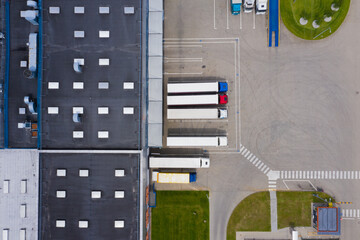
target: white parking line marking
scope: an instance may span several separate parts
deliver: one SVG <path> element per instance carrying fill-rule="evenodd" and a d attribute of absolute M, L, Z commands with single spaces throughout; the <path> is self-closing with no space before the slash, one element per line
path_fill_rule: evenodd
<path fill-rule="evenodd" d="M 256 21 L 255 18 L 256 20 L 255 15 L 255 11 L 253 11 L 253 29 L 255 29 L 256 25 Z"/>
<path fill-rule="evenodd" d="M 336 171 L 336 179 L 339 179 L 339 171 Z"/>
<path fill-rule="evenodd" d="M 347 217 L 349 213 L 348 214 L 348 209 L 346 209 L 345 212 L 346 212 L 345 216 Z"/>
<path fill-rule="evenodd" d="M 351 171 L 351 179 L 354 179 L 354 171 Z"/>
<path fill-rule="evenodd" d="M 214 22 L 214 26 L 213 26 L 215 30 L 216 28 L 216 0 L 212 1 L 214 2 L 214 14 L 213 12 L 214 16 L 214 20 L 213 18 Z"/>
<path fill-rule="evenodd" d="M 227 0 L 227 29 L 229 29 L 229 0 Z"/>
<path fill-rule="evenodd" d="M 299 178 L 302 179 L 302 175 L 303 171 L 300 171 L 299 174 Z"/>
<path fill-rule="evenodd" d="M 314 178 L 313 177 L 313 171 L 310 171 L 310 179 Z"/>
<path fill-rule="evenodd" d="M 173 73 L 164 72 L 164 75 L 202 75 L 203 73 L 204 72 L 200 72 L 186 73 L 183 72 L 179 73 L 175 72 Z"/>
<path fill-rule="evenodd" d="M 240 29 L 242 29 L 242 14 L 240 14 Z"/>

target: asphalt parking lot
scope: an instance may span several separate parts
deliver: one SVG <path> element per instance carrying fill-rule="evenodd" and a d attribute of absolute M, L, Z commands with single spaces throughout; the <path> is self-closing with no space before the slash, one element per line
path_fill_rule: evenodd
<path fill-rule="evenodd" d="M 280 29 L 280 48 L 269 48 L 267 36 L 267 15 L 257 16 L 242 13 L 238 16 L 232 16 L 229 12 L 228 1 L 214 1 L 210 4 L 204 1 L 184 1 L 179 2 L 171 1 L 165 2 L 164 39 L 164 73 L 165 83 L 171 77 L 167 73 L 174 71 L 177 77 L 201 77 L 217 76 L 229 79 L 227 67 L 232 64 L 229 50 L 223 45 L 217 45 L 215 53 L 211 52 L 209 47 L 199 41 L 213 41 L 229 39 L 239 39 L 239 71 L 238 85 L 240 89 L 239 95 L 238 116 L 229 114 L 229 122 L 232 117 L 238 121 L 238 130 L 235 124 L 228 123 L 221 128 L 217 122 L 165 122 L 165 128 L 175 128 L 179 126 L 201 129 L 213 128 L 227 131 L 228 135 L 238 133 L 238 144 L 233 142 L 233 138 L 229 137 L 229 148 L 236 147 L 222 153 L 218 150 L 210 151 L 211 168 L 198 170 L 197 188 L 210 188 L 211 240 L 225 239 L 226 225 L 233 209 L 239 201 L 251 192 L 269 188 L 268 175 L 273 171 L 300 170 L 335 171 L 360 170 L 360 164 L 357 160 L 359 153 L 360 124 L 359 95 L 360 85 L 357 79 L 359 71 L 358 43 L 359 33 L 353 29 L 358 29 L 359 23 L 356 17 L 360 11 L 360 4 L 352 1 L 347 18 L 338 31 L 328 38 L 317 42 L 312 42 L 301 40 L 294 36 L 281 24 Z M 316 187 L 320 187 L 342 201 L 353 201 L 352 208 L 359 209 L 360 199 L 357 193 L 359 179 L 350 174 L 347 179 L 318 177 L 308 180 Z M 356 227 L 356 218 L 351 218 L 343 223 L 342 239 L 354 239 L 359 233 Z M 207 68 L 200 69 L 201 62 L 176 64 L 166 62 L 167 58 L 176 58 L 203 60 Z M 287 189 L 281 179 L 272 183 L 274 189 Z M 234 107 L 231 102 L 232 92 L 229 96 L 229 110 Z M 169 48 L 170 43 L 179 45 Z M 223 63 L 216 63 L 223 58 Z"/>

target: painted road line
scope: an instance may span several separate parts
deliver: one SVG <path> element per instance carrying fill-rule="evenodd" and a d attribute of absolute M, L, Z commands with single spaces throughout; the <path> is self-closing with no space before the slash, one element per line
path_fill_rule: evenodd
<path fill-rule="evenodd" d="M 267 167 L 264 172 L 266 175 L 270 169 L 271 168 Z"/>
<path fill-rule="evenodd" d="M 248 161 L 253 155 L 252 153 L 247 157 Z"/>
<path fill-rule="evenodd" d="M 262 161 L 258 161 L 258 163 L 254 166 L 258 167 L 258 166 L 261 162 Z"/>
<path fill-rule="evenodd" d="M 274 185 L 276 185 L 276 181 L 269 181 L 269 184 Z"/>
<path fill-rule="evenodd" d="M 246 152 L 249 151 L 245 148 L 244 148 L 241 153 L 242 155 Z"/>
<path fill-rule="evenodd" d="M 213 1 L 214 5 L 214 10 L 213 15 L 214 15 L 213 19 L 214 21 L 214 25 L 213 26 L 215 30 L 216 28 L 216 16 L 215 18 L 216 14 L 216 0 Z"/>
<path fill-rule="evenodd" d="M 261 168 L 261 171 L 265 171 L 263 170 L 267 167 L 266 164 Z"/>
<path fill-rule="evenodd" d="M 250 160 L 251 164 L 253 162 L 256 157 L 255 154 Z"/>
<path fill-rule="evenodd" d="M 242 152 L 245 147 L 243 146 L 241 146 L 240 150 L 240 154 Z"/>
<path fill-rule="evenodd" d="M 259 160 L 257 157 L 253 163 L 254 164 L 256 164 Z"/>
<path fill-rule="evenodd" d="M 262 161 L 261 164 L 257 167 L 260 169 L 264 164 Z"/>
<path fill-rule="evenodd" d="M 247 152 L 244 156 L 245 158 L 250 154 L 250 150 L 249 152 Z"/>
<path fill-rule="evenodd" d="M 227 29 L 229 29 L 229 0 L 227 0 Z"/>

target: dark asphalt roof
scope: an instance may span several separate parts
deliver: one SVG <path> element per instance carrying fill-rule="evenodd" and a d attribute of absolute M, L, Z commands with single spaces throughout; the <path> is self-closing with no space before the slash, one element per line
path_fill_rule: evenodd
<path fill-rule="evenodd" d="M 140 31 L 141 27 L 140 16 L 140 1 L 127 1 L 109 0 L 105 2 L 56 0 L 58 1 L 44 1 L 44 22 L 43 26 L 44 54 L 42 96 L 42 148 L 57 149 L 138 149 L 140 145 L 140 105 L 141 91 L 139 82 L 141 57 L 140 50 Z M 73 123 L 73 107 L 83 107 L 84 111 L 81 123 Z M 74 58 L 84 59 L 85 63 L 81 73 L 76 73 L 73 68 Z M 124 6 L 135 6 L 135 15 L 124 15 Z M 98 131 L 108 131 L 110 137 L 106 139 L 98 139 Z M 109 6 L 110 14 L 99 14 L 99 6 Z M 98 107 L 108 107 L 110 114 L 98 115 Z M 134 107 L 134 114 L 127 115 L 123 114 L 123 107 Z M 85 14 L 75 14 L 73 9 L 77 6 L 84 6 Z M 80 139 L 73 139 L 73 131 L 83 131 L 84 137 Z M 48 107 L 58 107 L 59 114 L 52 115 L 48 114 Z M 99 66 L 99 58 L 109 59 L 110 66 Z M 60 7 L 60 14 L 49 14 L 49 7 Z M 74 38 L 74 31 L 85 31 L 85 38 Z M 110 38 L 99 38 L 99 31 L 110 31 Z M 48 82 L 59 82 L 59 89 L 48 89 Z M 85 89 L 73 89 L 73 82 L 83 82 Z M 109 89 L 98 89 L 99 82 L 109 82 Z M 134 83 L 134 89 L 124 89 L 124 82 L 130 82 Z"/>
<path fill-rule="evenodd" d="M 40 155 L 41 179 L 41 240 L 61 240 L 65 239 L 72 240 L 85 239 L 89 240 L 108 239 L 121 239 L 126 240 L 137 239 L 138 229 L 138 213 L 137 209 L 138 199 L 138 169 L 139 155 L 133 154 L 56 154 L 47 153 Z M 101 191 L 101 199 L 91 199 L 91 192 L 93 190 Z M 124 220 L 124 228 L 114 228 L 114 220 Z M 79 169 L 85 169 L 89 171 L 89 177 L 79 177 Z M 56 192 L 60 190 L 66 191 L 66 198 L 56 198 Z M 114 198 L 114 191 L 124 191 L 124 198 Z M 79 228 L 79 220 L 84 220 L 88 221 L 88 228 Z M 124 170 L 125 177 L 115 177 L 115 169 L 120 170 Z M 56 227 L 56 220 L 66 220 L 64 228 Z M 66 176 L 57 176 L 57 169 L 66 170 Z"/>

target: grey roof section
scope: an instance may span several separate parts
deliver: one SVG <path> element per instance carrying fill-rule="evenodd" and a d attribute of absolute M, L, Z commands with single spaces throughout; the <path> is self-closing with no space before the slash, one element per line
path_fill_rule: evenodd
<path fill-rule="evenodd" d="M 149 56 L 163 56 L 163 36 L 164 35 L 155 33 L 153 34 L 149 34 Z"/>
<path fill-rule="evenodd" d="M 161 11 L 150 11 L 149 14 L 149 33 L 163 33 L 163 12 Z"/>
<path fill-rule="evenodd" d="M 149 3 L 149 11 L 154 12 L 152 11 L 157 11 L 162 12 L 163 10 L 163 0 L 150 0 Z"/>
<path fill-rule="evenodd" d="M 151 78 L 162 78 L 163 72 L 163 57 L 159 56 L 149 56 L 149 60 L 148 65 L 149 66 L 148 73 L 148 77 Z"/>
<path fill-rule="evenodd" d="M 149 81 L 148 93 L 149 101 L 160 101 L 160 103 L 163 99 L 163 94 L 162 90 L 163 86 L 163 79 L 159 78 L 150 78 Z"/>
<path fill-rule="evenodd" d="M 25 229 L 26 240 L 34 240 L 38 239 L 38 210 L 39 168 L 39 155 L 37 150 L 13 150 L 0 150 L 0 216 L 0 230 L 8 229 L 9 233 L 10 239 L 19 239 L 20 233 L 20 229 Z M 25 217 L 21 216 L 21 205 L 27 205 L 24 207 L 25 213 Z M 5 194 L 7 186 L 9 192 Z"/>
<path fill-rule="evenodd" d="M 337 220 L 337 208 L 318 208 L 318 230 L 328 232 L 328 231 L 333 232 L 337 231 L 337 225 L 338 227 Z"/>
<path fill-rule="evenodd" d="M 44 5 L 44 36 L 44 64 L 42 94 L 42 149 L 140 149 L 140 117 L 141 89 L 140 85 L 141 55 L 140 51 L 141 39 L 141 20 L 140 1 L 136 0 L 129 2 L 114 0 L 108 0 L 104 3 L 97 1 L 91 1 L 45 0 Z M 79 123 L 73 121 L 73 107 L 82 107 L 83 112 Z M 80 64 L 81 72 L 77 72 L 73 69 L 78 69 L 74 64 L 75 59 L 83 59 L 84 63 Z M 48 7 L 60 7 L 60 14 L 49 14 Z M 124 7 L 135 7 L 134 14 L 124 14 Z M 48 114 L 48 107 L 58 107 L 58 114 Z M 84 31 L 84 38 L 74 38 L 76 31 Z M 107 107 L 108 114 L 99 114 L 98 107 Z M 99 131 L 108 131 L 108 138 L 99 138 Z M 124 107 L 129 107 L 134 109 L 133 114 L 124 114 Z M 84 13 L 74 13 L 74 7 L 84 7 Z M 57 89 L 49 89 L 49 84 L 56 81 L 59 85 Z M 125 87 L 124 83 L 133 82 L 133 88 Z M 82 135 L 73 136 L 74 131 L 82 131 Z M 109 6 L 108 12 L 99 7 Z M 108 62 L 110 65 L 100 65 Z"/>
<path fill-rule="evenodd" d="M 137 207 L 139 203 L 139 154 L 79 154 L 44 153 L 40 155 L 42 179 L 41 200 L 41 240 L 76 240 L 81 239 L 94 240 L 103 239 L 138 240 L 138 215 L 139 213 Z M 115 228 L 115 220 L 124 220 L 124 228 Z M 79 228 L 79 220 L 84 220 L 88 221 L 88 228 Z M 56 193 L 59 190 L 66 191 L 66 198 L 57 198 Z M 56 220 L 65 220 L 65 228 L 56 227 Z M 101 198 L 95 198 L 91 197 L 92 191 L 101 191 Z M 115 198 L 115 191 L 124 191 L 124 197 Z M 57 176 L 57 169 L 66 170 L 65 176 Z M 80 176 L 80 169 L 84 170 L 88 170 L 88 176 L 84 175 Z M 123 175 L 115 175 L 116 170 L 124 170 Z"/>
<path fill-rule="evenodd" d="M 163 128 L 163 124 L 161 123 L 157 124 L 153 123 L 148 125 L 148 134 L 149 136 L 148 140 L 148 144 L 149 146 L 160 147 L 164 144 L 162 142 Z"/>
<path fill-rule="evenodd" d="M 162 99 L 163 91 L 163 4 L 162 0 L 151 0 L 149 3 L 149 13 L 148 17 L 149 25 L 148 36 L 149 40 L 148 53 L 148 99 L 149 103 L 148 114 L 148 145 L 151 147 L 162 147 L 163 123 L 163 97 Z"/>
<path fill-rule="evenodd" d="M 153 101 L 150 101 L 149 104 L 149 118 L 148 120 L 149 124 L 155 123 L 154 124 L 163 122 L 162 121 L 163 110 L 162 103 L 163 102 L 157 101 L 157 102 Z"/>

